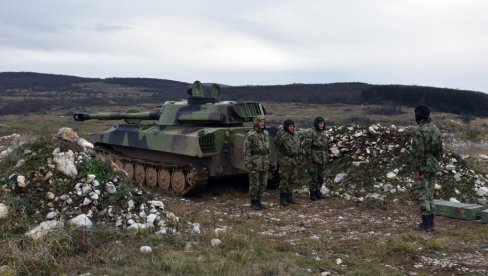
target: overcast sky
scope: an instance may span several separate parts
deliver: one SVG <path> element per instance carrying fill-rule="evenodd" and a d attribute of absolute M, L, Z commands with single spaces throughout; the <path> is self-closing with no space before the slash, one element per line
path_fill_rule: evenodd
<path fill-rule="evenodd" d="M 488 92 L 488 0 L 279 0 L 241 1 L 207 0 L 203 1 L 127 0 L 0 0 L 0 72 L 27 71 L 93 77 L 146 77 L 192 82 L 197 79 L 206 82 L 216 82 L 230 85 L 353 82 L 365 82 L 373 84 L 411 84 L 464 89 Z"/>

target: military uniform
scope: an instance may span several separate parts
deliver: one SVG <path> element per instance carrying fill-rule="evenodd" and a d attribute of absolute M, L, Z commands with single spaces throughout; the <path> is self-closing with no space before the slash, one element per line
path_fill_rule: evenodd
<path fill-rule="evenodd" d="M 264 120 L 264 116 L 257 116 L 254 121 L 254 129 L 249 131 L 246 136 L 244 144 L 244 160 L 246 167 L 249 171 L 249 187 L 251 203 L 253 209 L 262 209 L 264 208 L 261 203 L 261 197 L 267 185 L 268 173 L 270 161 L 270 140 L 268 132 L 264 129 L 260 129 L 257 124 L 258 124 L 259 120 Z"/>
<path fill-rule="evenodd" d="M 432 230 L 435 211 L 435 205 L 433 201 L 434 189 L 436 182 L 436 173 L 439 169 L 439 161 L 443 152 L 443 148 L 441 134 L 439 130 L 435 125 L 431 124 L 431 120 L 427 117 L 430 112 L 426 108 L 427 116 L 417 116 L 417 121 L 419 125 L 413 137 L 412 149 L 413 161 L 413 168 L 415 172 L 418 172 L 419 177 L 414 185 L 414 191 L 420 210 L 423 222 L 418 226 L 419 230 Z"/>
<path fill-rule="evenodd" d="M 278 154 L 278 159 L 280 180 L 280 184 L 279 188 L 280 192 L 280 203 L 285 206 L 289 203 L 296 203 L 292 195 L 293 189 L 298 187 L 298 174 L 299 158 L 302 151 L 301 151 L 299 135 L 295 132 L 289 132 L 285 129 L 294 122 L 288 119 L 284 124 L 283 130 L 279 130 L 276 137 L 275 144 L 277 146 Z"/>
<path fill-rule="evenodd" d="M 317 117 L 314 121 L 314 127 L 308 130 L 308 135 L 306 145 L 306 153 L 309 165 L 307 169 L 309 173 L 310 178 L 309 187 L 310 195 L 310 199 L 314 201 L 318 199 L 323 199 L 324 197 L 320 190 L 321 190 L 325 175 L 325 168 L 327 160 L 328 150 L 328 136 L 325 130 L 325 125 L 324 129 L 319 129 L 318 125 L 323 122 L 325 124 L 325 120 L 321 117 Z"/>

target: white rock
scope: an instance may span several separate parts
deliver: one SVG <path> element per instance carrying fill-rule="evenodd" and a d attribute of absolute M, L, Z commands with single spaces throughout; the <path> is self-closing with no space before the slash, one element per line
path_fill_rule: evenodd
<path fill-rule="evenodd" d="M 134 201 L 133 200 L 129 200 L 128 203 L 128 211 L 130 211 L 134 209 L 135 207 Z"/>
<path fill-rule="evenodd" d="M 85 198 L 83 202 L 84 207 L 85 206 L 90 204 L 91 202 L 92 204 L 92 200 L 88 199 L 90 198 Z"/>
<path fill-rule="evenodd" d="M 92 225 L 92 223 L 88 216 L 85 214 L 81 214 L 69 220 L 69 224 L 73 225 L 77 227 L 91 227 Z"/>
<path fill-rule="evenodd" d="M 55 194 L 51 192 L 47 192 L 46 194 L 46 198 L 49 200 L 53 200 L 55 198 Z"/>
<path fill-rule="evenodd" d="M 448 170 L 455 170 L 456 166 L 455 168 L 455 165 L 450 163 L 451 164 L 446 165 L 445 169 L 446 168 Z"/>
<path fill-rule="evenodd" d="M 341 265 L 343 261 L 342 260 L 341 258 L 337 258 L 335 261 L 337 265 Z"/>
<path fill-rule="evenodd" d="M 90 199 L 94 201 L 94 200 L 98 200 L 99 199 L 99 195 L 95 192 L 90 192 L 89 195 Z"/>
<path fill-rule="evenodd" d="M 460 182 L 462 179 L 460 174 L 458 173 L 457 172 L 454 176 L 455 181 Z"/>
<path fill-rule="evenodd" d="M 337 149 L 339 148 L 335 146 L 331 148 L 330 147 L 330 151 L 334 154 L 333 155 L 337 157 L 341 155 L 341 153 L 339 149 Z"/>
<path fill-rule="evenodd" d="M 215 234 L 218 235 L 221 233 L 225 233 L 227 232 L 227 228 L 225 227 L 221 228 L 216 228 L 214 231 Z"/>
<path fill-rule="evenodd" d="M 215 247 L 219 246 L 222 242 L 220 239 L 216 238 L 214 239 L 212 239 L 211 242 L 211 246 Z"/>
<path fill-rule="evenodd" d="M 147 203 L 150 205 L 160 208 L 160 209 L 164 209 L 164 203 L 161 201 L 148 201 Z"/>
<path fill-rule="evenodd" d="M 370 126 L 368 129 L 368 132 L 375 135 L 377 134 L 376 130 L 372 127 L 374 126 Z"/>
<path fill-rule="evenodd" d="M 488 160 L 488 155 L 484 154 L 479 154 L 479 159 L 484 160 Z"/>
<path fill-rule="evenodd" d="M 86 151 L 88 149 L 92 149 L 94 148 L 93 144 L 89 142 L 83 138 L 78 138 L 80 139 L 76 142 Z"/>
<path fill-rule="evenodd" d="M 329 194 L 330 190 L 324 185 L 320 188 L 322 189 L 320 190 L 322 194 L 326 195 Z"/>
<path fill-rule="evenodd" d="M 93 179 L 92 186 L 96 187 L 100 186 L 100 185 L 99 181 L 95 179 L 94 181 Z"/>
<path fill-rule="evenodd" d="M 344 178 L 345 177 L 348 175 L 344 173 L 340 173 L 336 175 L 334 179 L 334 182 L 337 183 L 341 182 Z"/>
<path fill-rule="evenodd" d="M 90 175 L 87 175 L 87 178 L 86 183 L 89 184 L 90 184 L 95 180 L 96 176 L 97 175 L 92 174 L 88 174 Z"/>
<path fill-rule="evenodd" d="M 3 203 L 0 203 L 0 219 L 5 218 L 8 216 L 9 209 L 8 206 Z"/>
<path fill-rule="evenodd" d="M 476 190 L 477 195 L 481 197 L 488 196 L 488 188 L 486 187 L 481 187 Z"/>
<path fill-rule="evenodd" d="M 149 246 L 141 246 L 140 248 L 140 252 L 144 254 L 152 253 L 152 248 Z"/>
<path fill-rule="evenodd" d="M 57 133 L 58 138 L 59 138 L 66 141 L 73 142 L 73 143 L 78 141 L 79 139 L 79 137 L 76 132 L 74 132 L 71 128 L 63 127 L 64 128 L 60 128 Z"/>
<path fill-rule="evenodd" d="M 63 201 L 67 200 L 69 197 L 69 195 L 63 195 L 58 198 L 61 199 Z"/>
<path fill-rule="evenodd" d="M 48 220 L 51 220 L 57 217 L 58 213 L 54 211 L 53 212 L 49 212 L 46 216 L 47 221 Z"/>
<path fill-rule="evenodd" d="M 64 225 L 61 221 L 49 220 L 51 221 L 46 221 L 39 224 L 39 225 L 25 233 L 25 236 L 33 240 L 38 240 L 42 238 L 55 229 L 61 229 L 65 226 Z"/>
<path fill-rule="evenodd" d="M 147 228 L 146 224 L 139 223 L 135 223 L 131 225 L 126 229 L 133 230 L 142 230 Z"/>
<path fill-rule="evenodd" d="M 78 172 L 75 165 L 74 164 L 75 157 L 74 153 L 70 150 L 67 152 L 60 152 L 60 148 L 56 148 L 53 152 L 53 160 L 56 165 L 56 168 L 63 173 L 68 176 L 75 177 L 78 173 Z"/>
<path fill-rule="evenodd" d="M 86 184 L 82 186 L 81 191 L 82 189 L 82 194 L 87 194 L 91 192 L 92 192 L 92 188 L 91 185 L 87 184 Z"/>
<path fill-rule="evenodd" d="M 437 190 L 441 190 L 442 188 L 442 186 L 441 185 L 436 183 L 434 189 Z"/>
<path fill-rule="evenodd" d="M 200 223 L 193 223 L 192 226 L 191 232 L 197 234 L 201 234 Z"/>
<path fill-rule="evenodd" d="M 150 224 L 154 224 L 154 223 L 158 217 L 156 214 L 151 214 L 147 216 L 146 219 L 147 223 Z"/>
<path fill-rule="evenodd" d="M 121 217 L 118 217 L 115 224 L 116 227 L 121 227 L 123 225 L 123 221 Z"/>
<path fill-rule="evenodd" d="M 26 181 L 25 176 L 22 175 L 18 175 L 17 178 L 17 186 L 21 188 L 25 188 L 26 186 Z"/>
<path fill-rule="evenodd" d="M 448 200 L 451 202 L 460 203 L 460 201 L 453 197 L 452 197 Z"/>
<path fill-rule="evenodd" d="M 109 182 L 106 184 L 105 185 L 105 191 L 110 194 L 114 194 L 117 190 L 115 185 L 113 183 Z"/>
<path fill-rule="evenodd" d="M 394 178 L 398 175 L 394 172 L 388 172 L 387 174 L 387 178 L 390 179 Z"/>

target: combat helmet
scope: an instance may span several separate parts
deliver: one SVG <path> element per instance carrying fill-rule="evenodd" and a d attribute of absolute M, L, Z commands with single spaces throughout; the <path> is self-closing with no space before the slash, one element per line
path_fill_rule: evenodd
<path fill-rule="evenodd" d="M 283 124 L 283 129 L 288 132 L 289 132 L 288 129 L 289 126 L 291 125 L 295 125 L 294 121 L 290 119 L 288 119 L 284 121 Z"/>
<path fill-rule="evenodd" d="M 317 116 L 314 120 L 314 126 L 316 130 L 321 131 L 321 129 L 319 129 L 319 124 L 323 122 L 325 123 L 325 119 L 323 117 L 319 116 Z"/>
<path fill-rule="evenodd" d="M 416 121 L 418 124 L 425 120 L 429 119 L 430 115 L 430 111 L 428 107 L 422 105 L 415 108 L 415 117 Z"/>

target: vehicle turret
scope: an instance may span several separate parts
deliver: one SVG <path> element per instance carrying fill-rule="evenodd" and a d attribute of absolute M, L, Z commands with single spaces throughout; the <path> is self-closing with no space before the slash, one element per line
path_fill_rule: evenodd
<path fill-rule="evenodd" d="M 207 183 L 207 179 L 246 174 L 247 170 L 244 165 L 243 147 L 246 133 L 253 128 L 252 119 L 258 115 L 265 115 L 265 109 L 260 103 L 248 101 L 239 102 L 220 100 L 221 90 L 218 85 L 213 85 L 208 89 L 197 80 L 187 91 L 189 97 L 185 100 L 167 101 L 162 104 L 157 111 L 139 112 L 132 110 L 126 113 L 97 113 L 93 114 L 80 112 L 74 113 L 74 121 L 83 121 L 92 119 L 105 120 L 115 120 L 124 119 L 126 124 L 115 125 L 104 133 L 91 134 L 90 140 L 103 158 L 115 163 L 119 168 L 127 172 L 130 178 L 139 185 L 145 185 L 159 189 L 162 193 L 172 193 L 178 195 L 183 195 Z M 141 120 L 154 120 L 156 123 L 140 125 Z M 272 167 L 276 169 L 276 163 L 272 161 Z"/>

